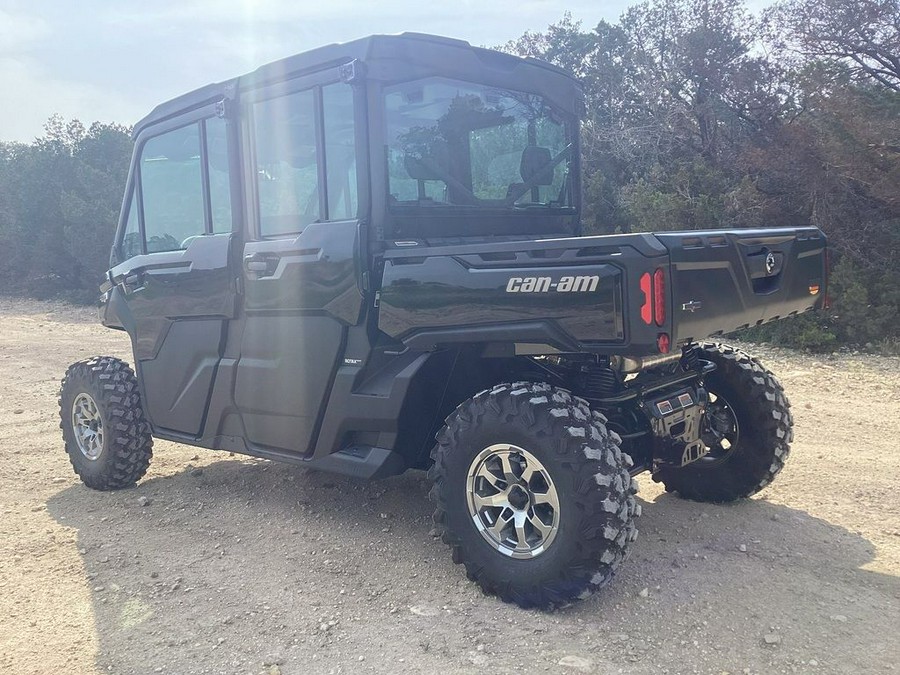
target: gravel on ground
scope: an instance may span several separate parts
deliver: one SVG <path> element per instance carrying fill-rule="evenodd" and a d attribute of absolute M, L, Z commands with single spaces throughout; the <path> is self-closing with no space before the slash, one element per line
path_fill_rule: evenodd
<path fill-rule="evenodd" d="M 755 498 L 728 506 L 691 503 L 666 494 L 645 475 L 641 477 L 641 534 L 620 574 L 607 589 L 586 601 L 552 613 L 519 610 L 480 593 L 432 534 L 427 478 L 417 471 L 369 485 L 285 465 L 158 441 L 150 471 L 136 488 L 113 493 L 92 492 L 78 482 L 62 449 L 56 398 L 60 379 L 70 362 L 101 353 L 131 360 L 128 336 L 100 327 L 94 310 L 46 302 L 0 299 L 0 671 L 18 675 L 57 673 L 174 674 L 451 673 L 880 673 L 900 670 L 900 464 L 900 359 L 859 354 L 809 355 L 762 345 L 746 345 L 780 378 L 792 402 L 796 425 L 793 453 L 779 478 Z"/>

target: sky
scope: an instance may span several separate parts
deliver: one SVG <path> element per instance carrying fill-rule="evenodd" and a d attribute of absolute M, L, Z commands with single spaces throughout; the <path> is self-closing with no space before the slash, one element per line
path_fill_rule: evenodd
<path fill-rule="evenodd" d="M 630 0 L 566 0 L 450 0 L 223 0 L 0 0 L 0 141 L 30 141 L 42 134 L 45 121 L 54 113 L 89 124 L 92 120 L 133 124 L 157 104 L 208 83 L 227 79 L 255 69 L 259 65 L 325 44 L 346 41 L 374 33 L 424 32 L 464 39 L 475 45 L 495 46 L 520 36 L 526 31 L 542 31 L 568 11 L 588 29 L 602 19 L 617 20 Z"/>

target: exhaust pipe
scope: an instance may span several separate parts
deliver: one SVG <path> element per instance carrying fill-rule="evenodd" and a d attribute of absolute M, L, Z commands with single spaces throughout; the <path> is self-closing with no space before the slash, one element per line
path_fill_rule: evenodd
<path fill-rule="evenodd" d="M 653 355 L 641 357 L 620 356 L 614 355 L 609 358 L 610 367 L 624 374 L 630 374 L 637 373 L 649 368 L 659 366 L 664 364 L 678 362 L 682 357 L 682 352 L 675 352 L 677 353 Z"/>

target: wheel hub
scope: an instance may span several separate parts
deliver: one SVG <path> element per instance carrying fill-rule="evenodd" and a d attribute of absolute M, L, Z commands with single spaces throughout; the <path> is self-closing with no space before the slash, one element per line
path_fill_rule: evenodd
<path fill-rule="evenodd" d="M 721 396 L 711 391 L 710 398 L 704 421 L 704 427 L 701 433 L 702 442 L 709 448 L 709 452 L 696 463 L 701 466 L 708 466 L 724 460 L 730 456 L 738 441 L 739 435 L 739 426 L 736 414 L 728 402 Z"/>
<path fill-rule="evenodd" d="M 530 498 L 527 491 L 517 484 L 510 488 L 507 494 L 507 498 L 510 505 L 514 510 L 526 510 L 530 504 Z"/>
<path fill-rule="evenodd" d="M 98 406 L 94 400 L 89 394 L 82 392 L 73 400 L 72 413 L 72 426 L 76 444 L 83 455 L 91 461 L 97 460 L 103 450 L 103 423 Z"/>
<path fill-rule="evenodd" d="M 474 524 L 484 539 L 497 551 L 512 558 L 529 559 L 543 553 L 555 538 L 559 527 L 560 509 L 557 492 L 548 471 L 534 455 L 520 447 L 507 444 L 495 444 L 484 449 L 476 456 L 470 465 L 467 477 L 467 505 Z"/>

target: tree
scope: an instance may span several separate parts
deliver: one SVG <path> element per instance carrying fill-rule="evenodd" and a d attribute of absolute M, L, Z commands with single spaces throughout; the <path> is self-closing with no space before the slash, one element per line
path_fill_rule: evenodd
<path fill-rule="evenodd" d="M 762 27 L 745 9 L 741 0 L 652 0 L 628 8 L 620 22 L 631 47 L 630 76 L 638 98 L 644 102 L 646 115 L 674 135 L 677 149 L 715 161 L 729 154 L 730 147 L 772 123 L 782 110 L 782 101 L 773 64 L 755 50 L 762 37 Z"/>
<path fill-rule="evenodd" d="M 790 0 L 774 6 L 768 13 L 768 20 L 775 25 L 774 42 L 784 53 L 797 55 L 804 61 L 838 62 L 846 67 L 856 80 L 871 80 L 896 92 L 900 92 L 900 0 Z"/>
<path fill-rule="evenodd" d="M 744 145 L 775 132 L 790 95 L 782 85 L 778 67 L 758 49 L 764 34 L 762 24 L 747 13 L 740 0 L 650 0 L 629 8 L 617 25 L 602 22 L 587 34 L 567 15 L 544 34 L 529 33 L 505 47 L 511 51 L 552 61 L 578 75 L 585 87 L 588 112 L 583 128 L 586 222 L 593 231 L 645 229 L 684 229 L 720 226 L 729 216 L 729 194 L 750 189 L 736 165 Z"/>
<path fill-rule="evenodd" d="M 67 122 L 55 115 L 47 122 L 44 135 L 30 144 L 0 144 L 0 282 L 6 290 L 46 296 L 62 293 L 71 298 L 94 300 L 107 264 L 132 147 L 128 129 L 118 125 L 95 123 L 86 129 L 77 119 Z"/>
<path fill-rule="evenodd" d="M 824 0 L 789 0 L 757 21 L 739 0 L 649 0 L 628 9 L 617 24 L 602 22 L 589 32 L 567 15 L 544 33 L 528 33 L 505 47 L 511 51 L 548 60 L 573 72 L 584 84 L 588 109 L 583 128 L 585 192 L 584 222 L 590 231 L 611 231 L 816 225 L 825 231 L 839 264 L 832 288 L 837 294 L 837 318 L 805 318 L 777 325 L 767 333 L 803 346 L 830 347 L 836 339 L 854 343 L 900 333 L 900 296 L 891 280 L 900 275 L 900 189 L 900 102 L 891 73 L 899 57 L 897 0 Z"/>

